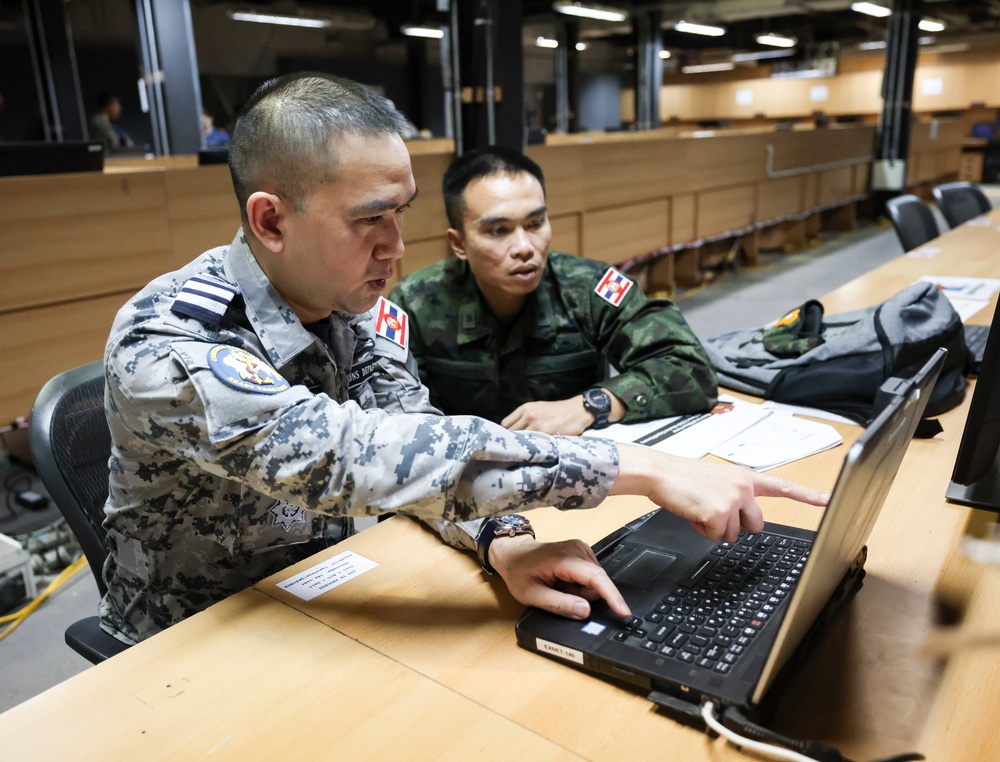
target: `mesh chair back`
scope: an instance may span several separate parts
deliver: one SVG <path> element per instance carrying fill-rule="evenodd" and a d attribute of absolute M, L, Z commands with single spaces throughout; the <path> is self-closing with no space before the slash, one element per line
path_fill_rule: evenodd
<path fill-rule="evenodd" d="M 102 569 L 106 554 L 103 506 L 108 496 L 109 460 L 111 449 L 111 438 L 104 410 L 104 383 L 103 362 L 97 361 L 57 375 L 42 388 L 32 409 L 29 430 L 33 458 L 40 477 L 79 542 L 97 582 L 101 596 L 106 592 Z"/>
<path fill-rule="evenodd" d="M 892 223 L 903 249 L 908 252 L 921 246 L 940 235 L 937 223 L 931 210 L 923 200 L 914 195 L 906 194 L 890 199 L 886 204 Z"/>
<path fill-rule="evenodd" d="M 935 200 L 950 228 L 956 227 L 967 221 L 983 214 L 991 210 L 992 206 L 985 194 L 974 184 L 967 182 L 955 182 L 940 185 L 933 188 L 932 192 Z"/>

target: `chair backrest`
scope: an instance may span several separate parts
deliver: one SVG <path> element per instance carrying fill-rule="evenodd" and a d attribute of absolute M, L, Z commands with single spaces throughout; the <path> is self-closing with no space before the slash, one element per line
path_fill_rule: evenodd
<path fill-rule="evenodd" d="M 107 591 L 101 571 L 106 557 L 103 507 L 108 496 L 109 464 L 111 439 L 104 408 L 104 379 L 103 362 L 96 361 L 59 374 L 47 382 L 39 392 L 31 411 L 29 433 L 32 454 L 39 476 L 79 543 L 88 561 L 101 595 Z"/>
<path fill-rule="evenodd" d="M 951 229 L 991 210 L 992 205 L 980 188 L 970 182 L 954 182 L 936 186 L 931 190 L 937 204 Z"/>
<path fill-rule="evenodd" d="M 905 194 L 891 199 L 886 204 L 893 225 L 903 249 L 908 252 L 921 246 L 940 235 L 938 225 L 930 208 L 923 200 L 913 195 Z"/>

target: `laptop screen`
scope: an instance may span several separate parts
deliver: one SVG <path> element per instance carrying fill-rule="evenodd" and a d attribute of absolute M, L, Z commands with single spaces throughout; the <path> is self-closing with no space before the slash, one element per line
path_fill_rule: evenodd
<path fill-rule="evenodd" d="M 944 360 L 945 350 L 939 350 L 915 376 L 896 387 L 888 404 L 849 450 L 817 532 L 811 551 L 753 695 L 753 703 L 759 703 L 776 676 L 816 620 L 867 541 L 927 402 Z"/>

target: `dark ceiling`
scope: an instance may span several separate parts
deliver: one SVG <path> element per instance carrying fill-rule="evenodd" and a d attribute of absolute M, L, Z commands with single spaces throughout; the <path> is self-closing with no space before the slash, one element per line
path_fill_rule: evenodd
<path fill-rule="evenodd" d="M 661 14 L 663 44 L 666 49 L 678 54 L 703 55 L 716 51 L 728 53 L 766 50 L 754 38 L 764 31 L 795 37 L 799 40 L 798 55 L 811 55 L 835 42 L 842 50 L 860 43 L 884 40 L 890 19 L 873 17 L 851 10 L 851 0 L 691 0 L 684 2 L 620 2 L 606 0 L 602 3 L 637 12 L 656 10 Z M 194 4 L 252 7 L 278 12 L 299 9 L 303 12 L 358 11 L 368 13 L 379 21 L 383 32 L 395 37 L 401 24 L 419 22 L 447 25 L 449 13 L 439 10 L 439 0 L 370 0 L 364 3 L 348 0 L 193 0 Z M 934 35 L 934 45 L 945 45 L 959 40 L 996 38 L 992 45 L 1000 43 L 1000 0 L 924 0 L 922 15 L 944 21 L 947 29 Z M 523 0 L 526 39 L 533 39 L 535 29 L 554 28 L 558 19 L 568 19 L 552 11 L 552 0 Z M 627 46 L 635 44 L 630 24 L 581 21 L 580 30 L 581 39 L 603 38 Z M 706 37 L 673 31 L 673 23 L 681 19 L 723 26 L 726 30 L 724 37 Z M 890 7 L 893 0 L 873 0 Z"/>

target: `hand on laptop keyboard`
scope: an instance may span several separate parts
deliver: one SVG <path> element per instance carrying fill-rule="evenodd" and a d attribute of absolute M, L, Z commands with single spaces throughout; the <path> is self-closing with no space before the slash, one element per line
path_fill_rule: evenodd
<path fill-rule="evenodd" d="M 619 445 L 620 460 L 619 473 L 610 494 L 643 494 L 658 505 L 690 521 L 693 528 L 709 540 L 734 542 L 742 529 L 756 534 L 763 529 L 763 518 L 755 497 L 780 496 L 816 505 L 827 505 L 830 495 L 786 480 L 728 464 L 680 458 L 647 448 L 629 445 Z"/>
<path fill-rule="evenodd" d="M 524 604 L 534 606 L 572 619 L 586 620 L 591 612 L 589 601 L 603 598 L 617 615 L 628 618 L 631 612 L 623 597 L 606 572 L 600 565 L 591 547 L 579 539 L 559 542 L 539 542 L 529 535 L 497 539 L 490 546 L 490 562 L 504 580 L 515 599 Z"/>

